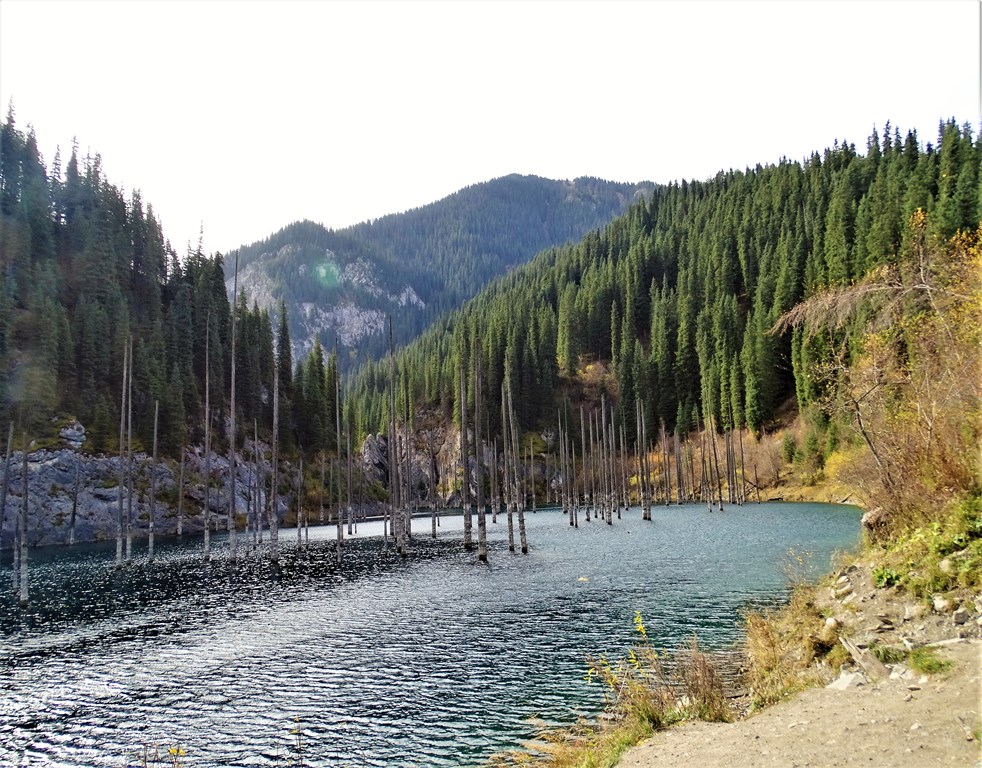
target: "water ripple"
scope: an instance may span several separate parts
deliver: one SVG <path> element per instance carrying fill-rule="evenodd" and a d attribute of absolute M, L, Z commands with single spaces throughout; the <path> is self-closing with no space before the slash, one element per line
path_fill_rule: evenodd
<path fill-rule="evenodd" d="M 43 766 L 121 766 L 133 764 L 146 745 L 183 746 L 190 766 L 279 766 L 300 758 L 310 766 L 478 766 L 493 752 L 533 736 L 532 717 L 561 723 L 598 710 L 603 692 L 582 680 L 588 655 L 620 655 L 632 641 L 632 615 L 642 610 L 654 646 L 671 648 L 697 632 L 703 646 L 722 646 L 737 639 L 740 607 L 781 598 L 785 586 L 780 563 L 789 546 L 815 553 L 816 569 L 826 569 L 831 551 L 855 543 L 859 524 L 856 509 L 821 505 L 773 504 L 713 514 L 698 506 L 654 510 L 654 523 L 641 523 L 637 509 L 611 527 L 594 523 L 573 530 L 555 510 L 527 516 L 532 552 L 525 557 L 508 552 L 505 519 L 490 528 L 490 564 L 482 564 L 460 547 L 461 518 L 443 518 L 436 541 L 428 537 L 428 524 L 414 537 L 405 560 L 381 545 L 379 526 L 368 524 L 346 542 L 339 566 L 333 528 L 312 528 L 309 543 L 299 546 L 289 530 L 281 541 L 281 567 L 270 565 L 267 545 L 231 563 L 223 537 L 212 537 L 213 558 L 205 563 L 200 539 L 158 544 L 157 561 L 115 569 L 111 543 L 31 552 L 32 607 L 21 612 L 7 589 L 0 597 L 0 764 Z M 0 580 L 10 579 L 9 565 L 0 570 Z"/>

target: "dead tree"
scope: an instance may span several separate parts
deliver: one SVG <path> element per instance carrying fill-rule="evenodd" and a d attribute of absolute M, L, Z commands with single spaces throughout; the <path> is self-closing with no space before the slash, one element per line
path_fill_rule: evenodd
<path fill-rule="evenodd" d="M 482 422 L 481 403 L 482 395 L 481 378 L 480 355 L 476 339 L 475 340 L 474 367 L 475 429 L 475 463 L 477 499 L 478 551 L 478 559 L 482 562 L 487 562 L 488 558 L 486 515 L 484 493 L 484 482 L 481 458 L 481 430 Z"/>
<path fill-rule="evenodd" d="M 148 561 L 152 562 L 154 558 L 155 509 L 156 491 L 156 471 L 158 432 L 159 409 L 159 400 L 155 400 L 154 426 L 153 439 L 153 447 L 151 467 L 151 477 L 150 502 L 148 528 Z"/>
<path fill-rule="evenodd" d="M 211 423 L 210 392 L 210 308 L 208 309 L 206 324 L 205 365 L 205 440 L 205 466 L 203 523 L 204 547 L 204 560 L 210 560 L 210 530 L 211 526 L 210 511 L 211 461 L 210 427 Z M 274 384 L 274 422 L 276 421 L 277 407 L 277 388 Z M 274 366 L 274 379 L 276 368 Z M 274 550 L 274 561 L 276 559 Z"/>
<path fill-rule="evenodd" d="M 125 474 L 125 431 L 127 403 L 127 381 L 129 365 L 129 343 L 128 338 L 124 346 L 124 357 L 119 430 L 119 462 L 118 485 L 118 502 L 116 526 L 116 566 L 121 567 L 123 560 L 123 521 Z"/>
<path fill-rule="evenodd" d="M 29 492 L 28 459 L 28 453 L 34 442 L 29 445 L 25 436 L 24 441 L 22 475 L 22 500 L 19 529 L 19 604 L 22 608 L 27 606 L 29 601 L 28 578 L 28 514 Z"/>
<path fill-rule="evenodd" d="M 270 493 L 267 499 L 269 529 L 270 533 L 270 557 L 275 566 L 279 559 L 278 540 L 278 471 L 279 459 L 278 455 L 279 435 L 279 366 L 278 361 L 274 366 L 273 407 L 273 415 L 271 461 L 271 484 Z"/>

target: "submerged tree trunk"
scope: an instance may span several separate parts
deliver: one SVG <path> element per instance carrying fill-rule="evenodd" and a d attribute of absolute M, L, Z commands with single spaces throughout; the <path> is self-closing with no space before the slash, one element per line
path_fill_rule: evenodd
<path fill-rule="evenodd" d="M 341 427 L 341 395 L 340 374 L 335 376 L 336 432 L 336 448 L 338 473 L 337 488 L 337 529 L 336 533 L 337 551 L 337 560 L 340 565 L 342 559 L 342 546 L 344 535 L 343 531 L 342 512 L 341 471 L 341 442 L 342 438 Z M 336 337 L 335 346 L 335 357 L 338 361 L 338 342 Z M 391 332 L 391 319 L 390 321 L 390 334 Z"/>
<path fill-rule="evenodd" d="M 279 367 L 278 362 L 274 366 L 273 409 L 271 472 L 271 484 L 270 493 L 267 499 L 268 517 L 270 536 L 270 558 L 274 564 L 278 563 L 279 556 L 278 543 L 278 470 L 279 460 L 278 453 L 279 431 Z"/>
<path fill-rule="evenodd" d="M 4 473 L 2 485 L 0 489 L 0 537 L 2 537 L 3 525 L 5 518 L 9 485 L 10 461 L 13 447 L 14 427 L 13 421 L 9 423 L 8 436 L 4 461 Z M 14 548 L 16 550 L 16 535 L 15 533 Z"/>
<path fill-rule="evenodd" d="M 481 455 L 481 428 L 482 424 L 481 401 L 482 395 L 480 357 L 479 351 L 475 350 L 474 374 L 475 378 L 474 386 L 475 392 L 475 450 L 476 468 L 478 541 L 478 559 L 483 562 L 487 562 L 488 558 L 487 535 L 487 527 L 484 492 L 484 482 Z"/>
<path fill-rule="evenodd" d="M 24 442 L 22 476 L 22 499 L 20 523 L 19 560 L 19 603 L 21 607 L 26 607 L 29 601 L 28 578 L 28 514 L 29 492 L 28 459 L 28 452 L 31 446 L 27 443 L 26 436 Z"/>
<path fill-rule="evenodd" d="M 515 552 L 514 528 L 512 495 L 512 470 L 510 458 L 510 442 L 508 424 L 508 413 L 506 407 L 506 399 L 505 384 L 502 383 L 501 404 L 503 440 L 503 497 L 507 520 L 509 551 Z"/>
<path fill-rule="evenodd" d="M 513 445 L 513 454 L 516 464 L 516 477 L 517 475 L 517 464 L 520 454 L 519 450 L 518 433 L 514 410 L 513 409 L 511 389 L 509 385 L 508 392 L 508 406 Z M 528 549 L 524 513 L 524 503 L 518 506 L 518 521 L 520 544 L 522 554 L 528 554 Z M 516 496 L 517 494 L 518 484 L 516 481 Z"/>
<path fill-rule="evenodd" d="M 181 452 L 181 458 L 179 474 L 178 493 L 177 523 L 176 528 L 176 533 L 179 537 L 183 535 L 183 515 L 184 495 L 183 488 L 184 484 L 185 462 L 185 449 L 182 445 Z"/>
<path fill-rule="evenodd" d="M 439 512 L 439 493 L 438 470 L 433 443 L 433 434 L 429 431 L 427 439 L 430 467 L 433 479 L 432 484 L 433 489 L 431 503 L 432 503 L 431 514 L 431 536 L 433 539 L 437 538 L 437 523 Z"/>
<path fill-rule="evenodd" d="M 128 337 L 130 366 L 128 374 L 127 395 L 127 505 L 126 530 L 125 559 L 127 563 L 131 561 L 132 554 L 133 496 L 132 447 L 132 427 L 133 363 L 133 346 L 132 337 Z"/>
<path fill-rule="evenodd" d="M 470 482 L 469 470 L 467 422 L 467 399 L 466 370 L 462 362 L 460 367 L 459 398 L 460 432 L 460 457 L 462 470 L 461 497 L 463 520 L 464 549 L 469 550 L 473 549 L 472 532 L 472 518 L 469 491 Z"/>
<path fill-rule="evenodd" d="M 129 340 L 124 345 L 124 359 L 121 398 L 119 438 L 118 504 L 116 526 L 116 566 L 121 567 L 123 560 L 123 520 L 124 502 L 125 468 L 124 462 L 125 452 L 125 434 L 127 399 L 127 382 L 129 363 Z"/>
<path fill-rule="evenodd" d="M 81 459 L 80 455 L 76 452 L 75 457 L 76 468 L 73 486 L 73 499 L 70 517 L 69 532 L 69 538 L 68 542 L 69 546 L 73 546 L 75 542 L 76 521 L 78 506 L 78 498 L 80 482 L 80 471 Z"/>
<path fill-rule="evenodd" d="M 151 563 L 154 558 L 155 509 L 156 479 L 157 446 L 158 438 L 159 400 L 155 400 L 154 426 L 153 439 L 153 447 L 151 467 L 151 481 L 149 514 L 148 531 L 148 559 Z"/>
<path fill-rule="evenodd" d="M 205 364 L 205 469 L 203 521 L 204 545 L 204 560 L 210 560 L 210 530 L 211 526 L 210 513 L 211 458 L 210 431 L 211 418 L 210 403 L 210 309 L 209 307 L 206 333 Z M 276 410 L 276 393 L 274 387 L 274 423 Z M 274 366 L 274 377 L 276 368 Z"/>
<path fill-rule="evenodd" d="M 237 441 L 236 418 L 236 341 L 237 313 L 236 309 L 237 291 L 238 251 L 236 251 L 234 267 L 231 335 L 231 368 L 229 426 L 229 482 L 230 486 L 228 516 L 228 527 L 230 558 L 233 562 L 237 557 L 236 534 L 236 445 Z"/>

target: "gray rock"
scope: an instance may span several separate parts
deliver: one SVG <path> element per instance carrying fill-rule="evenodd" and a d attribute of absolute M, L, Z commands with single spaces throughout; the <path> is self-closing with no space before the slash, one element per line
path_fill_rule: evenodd
<path fill-rule="evenodd" d="M 940 595 L 935 595 L 933 598 L 933 608 L 936 613 L 951 613 L 954 609 L 954 604 L 951 600 Z"/>
<path fill-rule="evenodd" d="M 952 613 L 952 618 L 955 624 L 959 624 L 959 625 L 967 623 L 970 617 L 969 612 L 964 607 L 960 607 Z"/>
<path fill-rule="evenodd" d="M 859 672 L 854 672 L 848 673 L 843 671 L 837 679 L 825 687 L 834 690 L 845 690 L 862 686 L 867 684 L 868 682 L 864 675 Z"/>

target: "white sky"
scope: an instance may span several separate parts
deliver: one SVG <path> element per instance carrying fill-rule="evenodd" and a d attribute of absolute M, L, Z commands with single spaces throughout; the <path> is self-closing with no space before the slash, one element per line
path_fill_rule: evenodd
<path fill-rule="evenodd" d="M 225 251 L 263 238 L 294 220 L 308 218 L 337 228 L 425 204 L 471 184 L 514 172 L 562 179 L 590 175 L 618 181 L 704 179 L 722 170 L 804 157 L 843 138 L 863 149 L 873 127 L 917 128 L 921 141 L 935 141 L 940 117 L 972 123 L 977 134 L 980 117 L 980 6 L 976 0 L 710 2 L 598 1 L 490 2 L 184 1 L 0 0 L 0 110 L 13 98 L 18 127 L 33 123 L 47 165 L 59 144 L 65 161 L 75 136 L 82 154 L 99 152 L 110 183 L 143 192 L 180 255 L 203 227 L 205 251 Z"/>

